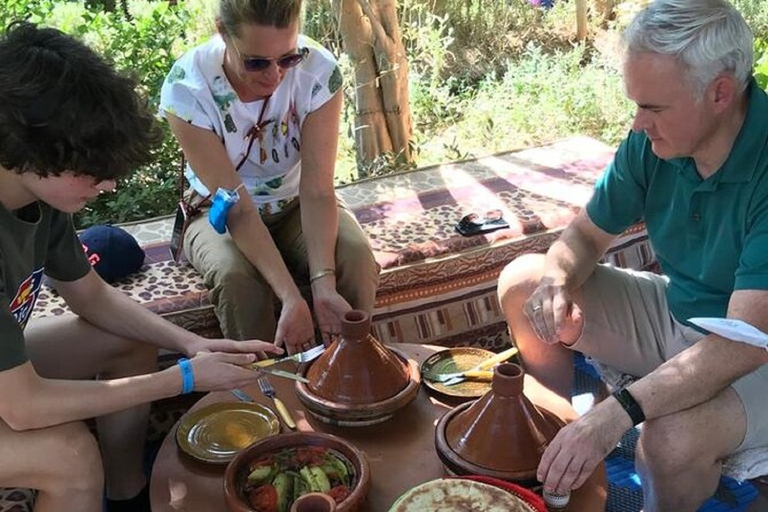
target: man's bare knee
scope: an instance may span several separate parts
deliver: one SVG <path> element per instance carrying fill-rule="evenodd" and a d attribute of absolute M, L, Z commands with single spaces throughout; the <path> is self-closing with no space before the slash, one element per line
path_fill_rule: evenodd
<path fill-rule="evenodd" d="M 536 286 L 540 278 L 544 260 L 544 255 L 538 254 L 524 254 L 507 264 L 500 275 L 498 283 L 498 295 L 503 308 L 506 309 L 505 304 L 520 303 L 527 298 Z"/>
<path fill-rule="evenodd" d="M 702 439 L 696 434 L 695 429 L 685 423 L 680 414 L 673 414 L 645 422 L 638 443 L 638 452 L 647 471 L 652 472 L 655 476 L 667 478 L 683 472 L 699 471 L 709 469 L 716 462 L 716 458 L 701 443 Z"/>

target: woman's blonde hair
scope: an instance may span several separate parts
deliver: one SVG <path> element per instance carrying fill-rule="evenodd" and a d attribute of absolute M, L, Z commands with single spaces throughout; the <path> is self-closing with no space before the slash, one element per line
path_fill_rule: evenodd
<path fill-rule="evenodd" d="M 245 23 L 280 28 L 288 28 L 299 20 L 301 14 L 302 0 L 220 0 L 218 19 L 228 34 L 237 35 L 239 26 Z"/>

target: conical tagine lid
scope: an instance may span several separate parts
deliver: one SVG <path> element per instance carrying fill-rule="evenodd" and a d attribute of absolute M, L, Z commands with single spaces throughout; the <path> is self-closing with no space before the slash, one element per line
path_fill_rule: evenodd
<path fill-rule="evenodd" d="M 474 464 L 499 472 L 508 473 L 511 478 L 520 479 L 533 477 L 546 447 L 558 431 L 562 424 L 554 415 L 533 405 L 523 393 L 524 370 L 517 364 L 505 363 L 496 367 L 493 377 L 491 390 L 463 411 L 457 414 L 446 426 L 445 438 L 451 449 L 463 459 Z"/>
<path fill-rule="evenodd" d="M 341 336 L 312 364 L 307 373 L 309 390 L 317 396 L 336 403 L 355 405 L 375 403 L 393 397 L 407 386 L 410 380 L 407 365 L 370 334 L 370 315 L 364 311 L 353 310 L 346 313 L 342 321 Z"/>

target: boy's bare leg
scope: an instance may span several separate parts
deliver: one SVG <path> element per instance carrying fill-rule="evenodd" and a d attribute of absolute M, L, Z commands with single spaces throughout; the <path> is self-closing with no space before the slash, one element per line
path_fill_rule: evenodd
<path fill-rule="evenodd" d="M 39 374 L 47 378 L 70 379 L 85 379 L 96 377 L 106 380 L 116 378 L 149 373 L 156 371 L 157 349 L 144 343 L 124 339 L 103 331 L 86 321 L 72 315 L 42 318 L 30 323 L 26 330 L 26 343 L 29 356 Z M 106 479 L 108 497 L 112 499 L 126 499 L 134 496 L 147 484 L 143 469 L 144 444 L 147 430 L 149 403 L 105 416 L 97 420 L 98 432 Z"/>
<path fill-rule="evenodd" d="M 3 486 L 33 488 L 38 490 L 35 512 L 60 512 L 66 510 L 85 512 L 101 512 L 102 506 L 104 476 L 98 446 L 95 439 L 83 422 L 75 422 L 47 428 L 18 432 L 9 428 L 4 422 L 0 421 L 0 475 L 0 482 Z"/>

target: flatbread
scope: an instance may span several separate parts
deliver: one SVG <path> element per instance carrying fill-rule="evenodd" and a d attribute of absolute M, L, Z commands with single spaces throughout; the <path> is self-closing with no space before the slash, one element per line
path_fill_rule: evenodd
<path fill-rule="evenodd" d="M 457 512 L 535 512 L 533 508 L 511 493 L 495 486 L 475 481 L 459 479 L 438 479 L 420 485 L 408 491 L 400 497 L 390 509 L 390 512 L 424 512 L 428 511 Z"/>

